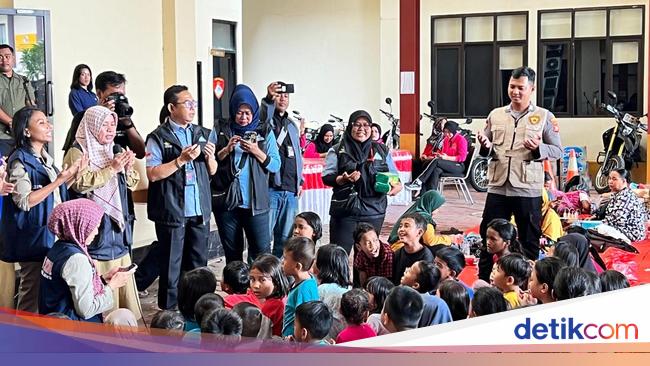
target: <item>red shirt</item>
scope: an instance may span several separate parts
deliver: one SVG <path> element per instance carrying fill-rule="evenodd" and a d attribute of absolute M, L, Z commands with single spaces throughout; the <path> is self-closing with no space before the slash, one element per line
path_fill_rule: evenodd
<path fill-rule="evenodd" d="M 388 243 L 381 242 L 380 252 L 377 258 L 369 258 L 363 251 L 359 251 L 354 260 L 353 267 L 358 271 L 366 273 L 368 277 L 377 276 L 385 277 L 389 279 L 392 279 L 393 263 L 393 258 L 394 254 Z"/>
<path fill-rule="evenodd" d="M 359 325 L 349 325 L 337 336 L 336 341 L 337 344 L 358 340 L 377 336 L 372 327 L 366 323 Z"/>
<path fill-rule="evenodd" d="M 443 145 L 440 153 L 453 157 L 455 157 L 454 161 L 462 163 L 465 162 L 468 152 L 468 147 L 467 140 L 460 133 L 456 133 L 455 135 L 450 138 L 445 137 L 443 140 Z"/>
<path fill-rule="evenodd" d="M 249 288 L 247 294 L 234 294 L 226 296 L 224 299 L 225 306 L 230 309 L 240 302 L 248 302 L 260 308 L 261 312 L 271 320 L 272 324 L 272 334 L 278 336 L 282 336 L 283 319 L 286 297 L 281 299 L 277 298 L 267 298 L 262 304 Z"/>

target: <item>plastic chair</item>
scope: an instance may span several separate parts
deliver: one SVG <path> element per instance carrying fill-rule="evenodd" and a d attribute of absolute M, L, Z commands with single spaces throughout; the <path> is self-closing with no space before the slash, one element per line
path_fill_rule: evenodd
<path fill-rule="evenodd" d="M 467 158 L 466 157 L 464 171 L 462 176 L 447 176 L 443 175 L 439 180 L 438 191 L 444 195 L 444 186 L 453 184 L 456 188 L 459 198 L 461 198 L 461 192 L 466 203 L 470 203 L 470 205 L 474 205 L 474 201 L 471 195 L 468 187 L 466 183 L 466 179 L 468 179 L 472 164 L 479 150 L 473 144 L 469 146 Z"/>

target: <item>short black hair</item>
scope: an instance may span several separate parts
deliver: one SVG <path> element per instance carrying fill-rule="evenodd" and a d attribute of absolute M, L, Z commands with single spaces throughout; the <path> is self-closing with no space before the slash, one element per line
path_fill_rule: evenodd
<path fill-rule="evenodd" d="M 398 331 L 417 328 L 418 324 L 423 312 L 423 300 L 421 295 L 413 289 L 407 286 L 395 286 L 389 293 L 385 301 L 383 311 L 388 317 Z"/>
<path fill-rule="evenodd" d="M 101 73 L 96 77 L 95 82 L 95 86 L 98 91 L 102 91 L 106 90 L 110 86 L 117 87 L 122 84 L 126 83 L 126 79 L 124 74 L 122 74 L 112 71 L 106 71 Z"/>
<path fill-rule="evenodd" d="M 440 272 L 438 268 L 431 262 L 421 260 L 415 263 L 418 266 L 419 272 L 416 279 L 419 285 L 417 291 L 421 293 L 428 293 L 436 290 L 438 286 L 440 279 Z"/>
<path fill-rule="evenodd" d="M 255 260 L 251 266 L 251 269 L 256 269 L 261 272 L 270 276 L 274 286 L 274 289 L 269 298 L 283 298 L 289 293 L 289 286 L 288 281 L 282 269 L 282 263 L 278 258 L 270 254 L 262 254 Z"/>
<path fill-rule="evenodd" d="M 242 319 L 242 329 L 241 336 L 244 337 L 256 338 L 262 324 L 263 315 L 261 311 L 258 307 L 251 303 L 247 302 L 240 302 L 233 307 L 232 310 L 235 313 Z"/>
<path fill-rule="evenodd" d="M 365 289 L 369 294 L 373 295 L 374 300 L 375 304 L 375 308 L 370 310 L 373 313 L 381 313 L 386 298 L 391 289 L 395 286 L 392 281 L 384 277 L 378 276 L 372 276 L 366 281 L 365 285 Z"/>
<path fill-rule="evenodd" d="M 307 222 L 307 223 L 312 229 L 314 231 L 313 240 L 315 242 L 321 239 L 322 235 L 322 223 L 321 219 L 318 214 L 313 212 L 307 211 L 306 212 L 302 212 L 296 215 L 297 218 L 301 218 Z"/>
<path fill-rule="evenodd" d="M 356 288 L 348 291 L 343 294 L 340 301 L 340 307 L 341 315 L 344 317 L 348 324 L 360 325 L 366 321 L 367 319 L 366 313 L 370 310 L 369 298 L 367 293 L 361 289 Z"/>
<path fill-rule="evenodd" d="M 427 227 L 427 222 L 423 216 L 419 213 L 415 212 L 411 212 L 403 215 L 402 216 L 397 224 L 398 225 L 400 224 L 402 220 L 411 218 L 410 219 L 414 220 L 415 224 L 415 226 L 419 229 L 423 230 L 423 232 L 426 231 Z"/>
<path fill-rule="evenodd" d="M 316 257 L 316 267 L 319 271 L 317 276 L 320 284 L 334 283 L 342 287 L 346 288 L 351 285 L 350 280 L 350 270 L 348 256 L 347 252 L 341 247 L 335 244 L 328 244 L 320 247 L 317 252 Z"/>
<path fill-rule="evenodd" d="M 0 44 L 0 50 L 3 49 L 8 49 L 12 52 L 11 53 L 15 55 L 15 52 L 13 47 L 7 44 Z"/>
<path fill-rule="evenodd" d="M 204 333 L 209 333 L 223 335 L 241 335 L 243 326 L 241 317 L 233 311 L 221 308 L 223 309 L 217 309 L 207 314 L 202 321 L 201 326 L 201 331 Z"/>
<path fill-rule="evenodd" d="M 467 289 L 460 283 L 454 280 L 446 280 L 439 284 L 438 290 L 441 298 L 445 301 L 448 306 L 454 321 L 459 320 L 466 319 L 469 311 L 470 299 Z"/>
<path fill-rule="evenodd" d="M 28 128 L 29 122 L 35 112 L 43 112 L 35 106 L 25 106 L 17 111 L 14 115 L 12 119 L 12 129 L 11 127 L 12 136 L 15 140 L 16 148 L 26 147 L 31 149 L 31 142 L 30 138 L 26 136 L 25 131 Z"/>
<path fill-rule="evenodd" d="M 631 182 L 631 179 L 630 172 L 624 168 L 620 168 L 622 169 L 615 169 L 609 172 L 615 172 L 619 174 L 627 183 Z"/>
<path fill-rule="evenodd" d="M 527 289 L 527 284 L 532 270 L 531 266 L 527 259 L 523 255 L 516 253 L 513 253 L 500 257 L 497 263 L 498 267 L 504 272 L 506 276 L 512 276 L 514 280 L 515 285 L 523 289 Z"/>
<path fill-rule="evenodd" d="M 626 276 L 620 272 L 615 270 L 606 270 L 599 275 L 601 286 L 601 291 L 606 292 L 630 287 L 630 284 Z"/>
<path fill-rule="evenodd" d="M 315 245 L 313 241 L 309 238 L 297 237 L 293 237 L 288 239 L 285 243 L 284 247 L 284 251 L 290 255 L 294 261 L 301 264 L 304 271 L 308 271 L 311 267 L 314 261 L 315 253 Z"/>
<path fill-rule="evenodd" d="M 573 244 L 569 242 L 563 241 L 559 241 L 555 246 L 553 253 L 553 256 L 559 258 L 564 262 L 566 266 L 573 267 L 579 267 L 579 253 L 577 247 Z"/>
<path fill-rule="evenodd" d="M 81 88 L 81 85 L 79 81 L 80 75 L 83 69 L 87 69 L 90 75 L 90 81 L 87 87 L 87 91 L 92 91 L 93 87 L 92 74 L 92 72 L 89 66 L 85 64 L 80 64 L 75 67 L 70 88 L 73 89 L 77 89 Z"/>
<path fill-rule="evenodd" d="M 333 320 L 333 315 L 328 306 L 321 301 L 310 301 L 300 304 L 295 311 L 295 318 L 303 328 L 305 328 L 313 339 L 322 339 L 327 336 L 332 326 Z"/>
<path fill-rule="evenodd" d="M 481 287 L 475 291 L 474 295 L 471 301 L 471 305 L 472 311 L 476 316 L 480 316 L 503 312 L 508 310 L 508 304 L 502 292 L 496 288 L 492 287 Z"/>
<path fill-rule="evenodd" d="M 249 275 L 249 266 L 247 263 L 240 261 L 230 261 L 224 268 L 222 273 L 223 277 L 223 282 L 230 287 L 235 294 L 245 294 L 248 290 L 250 286 Z"/>
<path fill-rule="evenodd" d="M 194 309 L 194 315 L 196 323 L 200 325 L 203 318 L 206 314 L 212 311 L 220 308 L 224 308 L 224 299 L 219 295 L 215 293 L 206 293 L 199 298 L 196 302 Z"/>
<path fill-rule="evenodd" d="M 587 275 L 588 276 L 590 280 L 589 284 L 590 284 L 589 294 L 594 294 L 603 292 L 602 291 L 601 286 L 601 282 L 599 276 L 594 272 L 585 270 Z"/>
<path fill-rule="evenodd" d="M 159 115 L 159 123 L 161 124 L 165 123 L 166 119 L 172 115 L 168 107 L 168 104 L 176 104 L 179 99 L 179 94 L 184 91 L 188 91 L 188 87 L 184 85 L 173 85 L 165 90 L 163 97 L 164 102 Z M 110 84 L 116 86 L 120 84 Z"/>
<path fill-rule="evenodd" d="M 177 312 L 169 310 L 159 310 L 153 317 L 150 324 L 151 328 L 159 329 L 176 330 L 182 331 L 184 329 L 184 325 L 185 321 L 182 315 Z"/>
<path fill-rule="evenodd" d="M 460 274 L 465 267 L 466 263 L 464 254 L 457 247 L 453 246 L 447 246 L 440 249 L 436 252 L 435 256 L 445 263 L 446 263 L 449 268 L 454 271 L 456 276 Z"/>
<path fill-rule="evenodd" d="M 194 320 L 194 308 L 197 301 L 200 297 L 207 293 L 215 293 L 217 284 L 216 278 L 212 272 L 208 267 L 200 267 L 187 272 L 182 276 L 178 286 L 178 306 L 179 310 L 184 317 L 189 320 Z"/>
<path fill-rule="evenodd" d="M 517 238 L 517 230 L 515 226 L 509 221 L 505 219 L 497 218 L 490 221 L 487 227 L 497 232 L 501 238 L 503 240 L 508 242 L 508 251 L 512 253 L 518 253 L 523 254 L 523 250 L 521 244 Z"/>
<path fill-rule="evenodd" d="M 557 257 L 546 257 L 542 259 L 535 262 L 534 269 L 536 275 L 537 281 L 541 284 L 547 284 L 550 294 L 553 289 L 554 281 L 560 269 L 566 266 L 565 262 L 561 259 Z"/>
<path fill-rule="evenodd" d="M 353 232 L 353 239 L 355 244 L 360 243 L 362 236 L 368 232 L 372 231 L 379 235 L 376 230 L 374 226 L 369 223 L 365 222 L 359 222 L 355 228 Z"/>
<path fill-rule="evenodd" d="M 517 68 L 512 71 L 511 77 L 514 79 L 518 79 L 522 77 L 526 77 L 528 79 L 529 83 L 534 84 L 536 75 L 535 71 L 531 68 L 526 66 L 522 66 Z"/>
<path fill-rule="evenodd" d="M 593 287 L 592 280 L 585 270 L 579 267 L 563 267 L 558 273 L 555 279 L 553 287 L 553 296 L 557 301 L 586 296 L 592 294 L 594 290 Z"/>

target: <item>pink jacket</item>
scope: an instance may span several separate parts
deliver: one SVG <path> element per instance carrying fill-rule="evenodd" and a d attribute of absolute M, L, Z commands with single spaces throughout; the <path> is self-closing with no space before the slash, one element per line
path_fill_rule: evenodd
<path fill-rule="evenodd" d="M 442 148 L 440 152 L 449 156 L 454 157 L 456 162 L 462 163 L 466 160 L 468 153 L 468 147 L 467 140 L 460 133 L 456 133 L 455 135 L 450 138 L 445 137 L 443 140 L 443 144 Z"/>

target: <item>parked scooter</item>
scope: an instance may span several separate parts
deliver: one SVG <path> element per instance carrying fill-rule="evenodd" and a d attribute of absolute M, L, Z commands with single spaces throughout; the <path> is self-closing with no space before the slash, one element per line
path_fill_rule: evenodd
<path fill-rule="evenodd" d="M 617 107 L 618 103 L 616 94 L 612 91 L 608 91 L 608 95 L 614 104 L 602 104 L 602 108 L 612 113 L 616 121 L 616 125 L 603 133 L 603 141 L 604 151 L 600 152 L 597 158 L 597 162 L 600 166 L 593 183 L 595 188 L 598 193 L 609 192 L 608 181 L 608 175 L 611 171 L 624 168 L 629 170 L 634 162 L 639 161 L 639 145 L 642 138 L 643 131 L 647 132 L 647 124 L 641 123 L 639 118 L 633 116 L 627 113 L 623 114 Z"/>
<path fill-rule="evenodd" d="M 391 128 L 383 134 L 382 139 L 385 145 L 389 147 L 389 149 L 399 149 L 400 143 L 400 139 L 399 118 L 395 117 L 392 112 L 392 100 L 389 96 L 384 100 L 388 105 L 390 109 L 390 112 L 387 112 L 381 109 L 380 110 L 388 119 L 391 124 Z"/>
<path fill-rule="evenodd" d="M 337 144 L 341 141 L 346 129 L 347 125 L 347 123 L 343 121 L 343 119 L 332 114 L 330 114 L 331 119 L 328 119 L 328 123 L 329 123 L 333 126 L 334 130 L 334 134 L 333 145 Z"/>

